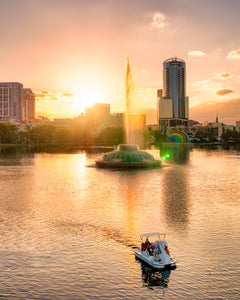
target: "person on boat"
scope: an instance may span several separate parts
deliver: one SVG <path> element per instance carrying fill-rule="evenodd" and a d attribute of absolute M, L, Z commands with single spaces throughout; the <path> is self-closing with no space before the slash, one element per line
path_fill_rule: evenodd
<path fill-rule="evenodd" d="M 152 244 L 150 243 L 148 250 L 149 255 L 152 256 L 154 255 L 154 250 Z"/>
<path fill-rule="evenodd" d="M 145 245 L 146 249 L 148 249 L 151 243 L 149 242 L 148 238 L 146 238 Z"/>
<path fill-rule="evenodd" d="M 165 246 L 165 250 L 168 255 L 170 256 L 170 254 L 169 250 L 167 246 Z"/>
<path fill-rule="evenodd" d="M 142 251 L 146 251 L 146 247 L 145 243 L 142 243 L 141 245 L 141 249 Z"/>
<path fill-rule="evenodd" d="M 154 258 L 157 260 L 159 260 L 159 254 L 161 254 L 161 251 L 159 243 L 157 241 L 154 251 Z"/>

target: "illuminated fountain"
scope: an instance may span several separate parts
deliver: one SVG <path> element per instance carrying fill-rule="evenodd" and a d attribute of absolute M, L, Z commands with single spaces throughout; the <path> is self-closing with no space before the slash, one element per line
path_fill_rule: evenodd
<path fill-rule="evenodd" d="M 128 58 L 127 61 L 126 70 L 125 93 L 125 102 L 126 106 L 125 121 L 126 144 L 122 144 L 118 145 L 117 150 L 106 154 L 100 159 L 96 161 L 97 166 L 101 167 L 110 168 L 139 168 L 158 167 L 161 165 L 161 161 L 155 159 L 152 155 L 145 151 L 139 149 L 138 145 L 133 143 L 136 139 L 136 131 L 138 124 L 136 116 L 130 113 L 130 107 L 131 99 L 133 92 L 133 82 L 131 70 Z"/>

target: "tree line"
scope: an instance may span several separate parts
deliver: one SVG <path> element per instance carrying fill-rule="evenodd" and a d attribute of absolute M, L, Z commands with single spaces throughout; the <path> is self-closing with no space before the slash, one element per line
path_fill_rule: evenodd
<path fill-rule="evenodd" d="M 240 143 L 240 132 L 233 130 L 228 129 L 224 131 L 221 136 L 221 141 L 224 143 Z M 215 142 L 219 141 L 216 136 L 215 136 L 211 130 L 200 130 L 195 133 L 195 138 L 196 138 L 201 142 Z"/>
<path fill-rule="evenodd" d="M 124 142 L 124 132 L 123 128 L 119 127 L 109 127 L 103 128 L 97 132 L 93 130 L 90 126 L 76 126 L 57 127 L 50 123 L 47 123 L 33 127 L 30 125 L 26 125 L 25 130 L 23 131 L 18 130 L 17 126 L 9 123 L 0 123 L 0 144 L 32 144 L 36 145 L 45 144 L 55 144 L 88 145 L 115 145 L 120 144 Z"/>
<path fill-rule="evenodd" d="M 91 145 L 112 146 L 124 143 L 125 139 L 125 133 L 123 127 L 104 127 L 101 129 L 95 130 L 89 125 L 84 126 L 76 125 L 61 127 L 57 127 L 50 123 L 46 123 L 33 127 L 27 124 L 24 131 L 18 130 L 17 126 L 9 123 L 0 123 L 0 144 L 32 144 L 36 145 L 45 144 L 54 144 L 77 145 Z M 166 141 L 167 136 L 162 134 L 157 130 L 148 130 L 144 137 L 146 142 L 151 140 L 151 144 L 159 145 Z M 240 132 L 228 129 L 221 136 L 223 142 L 230 143 L 240 143 Z M 215 141 L 214 136 L 205 134 L 203 135 L 208 137 L 209 142 Z M 199 139 L 203 140 L 202 131 L 195 134 Z"/>

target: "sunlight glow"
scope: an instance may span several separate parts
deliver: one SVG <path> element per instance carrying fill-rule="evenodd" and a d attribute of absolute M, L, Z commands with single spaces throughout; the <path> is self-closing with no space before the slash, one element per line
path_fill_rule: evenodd
<path fill-rule="evenodd" d="M 91 106 L 95 103 L 101 103 L 103 97 L 101 92 L 98 88 L 94 87 L 88 87 L 78 91 L 75 93 L 73 98 L 76 106 L 78 110 L 84 112 L 85 108 Z"/>
<path fill-rule="evenodd" d="M 85 108 L 91 106 L 95 103 L 100 101 L 101 97 L 100 91 L 96 88 L 92 87 L 91 88 L 87 88 L 83 91 L 81 96 L 81 100 Z"/>

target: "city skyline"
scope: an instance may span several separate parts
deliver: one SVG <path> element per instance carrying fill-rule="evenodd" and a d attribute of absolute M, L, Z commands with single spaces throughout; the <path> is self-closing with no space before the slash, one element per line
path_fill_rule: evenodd
<path fill-rule="evenodd" d="M 217 113 L 223 122 L 232 123 L 239 119 L 240 96 L 239 83 L 240 43 L 238 34 L 239 22 L 238 13 L 240 6 L 239 1 L 170 1 L 166 3 L 162 1 L 136 1 L 116 3 L 115 1 L 93 1 L 89 3 L 73 0 L 68 1 L 58 0 L 47 1 L 43 0 L 24 1 L 9 0 L 11 1 L 0 1 L 0 23 L 2 30 L 0 81 L 9 82 L 23 82 L 24 86 L 30 86 L 36 95 L 36 115 L 44 114 L 70 117 L 83 112 L 86 105 L 95 102 L 109 103 L 113 111 L 124 111 L 124 92 L 125 58 L 129 57 L 136 88 L 135 95 L 140 109 L 146 108 L 157 109 L 156 89 L 162 88 L 162 64 L 164 60 L 176 56 L 185 61 L 187 70 L 187 95 L 189 96 L 190 118 L 198 121 L 213 120 Z"/>

